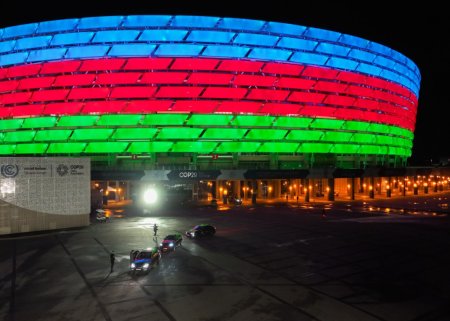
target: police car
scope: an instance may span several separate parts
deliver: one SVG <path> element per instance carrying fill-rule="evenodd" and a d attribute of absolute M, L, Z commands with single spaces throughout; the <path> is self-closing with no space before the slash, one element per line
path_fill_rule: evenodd
<path fill-rule="evenodd" d="M 165 252 L 174 251 L 177 247 L 181 245 L 182 241 L 182 235 L 179 233 L 175 233 L 173 234 L 167 235 L 160 244 L 160 249 L 163 253 Z"/>
<path fill-rule="evenodd" d="M 147 272 L 151 269 L 156 265 L 160 263 L 161 257 L 161 251 L 156 247 L 152 247 L 154 248 L 150 248 L 142 250 L 132 250 L 130 253 L 130 272 L 136 272 L 140 271 Z"/>

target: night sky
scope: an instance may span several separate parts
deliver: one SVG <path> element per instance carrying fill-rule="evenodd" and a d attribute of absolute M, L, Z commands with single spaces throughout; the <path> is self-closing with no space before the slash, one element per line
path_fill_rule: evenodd
<path fill-rule="evenodd" d="M 405 3 L 404 7 L 391 5 L 397 2 L 363 1 L 356 2 L 340 1 L 207 1 L 189 1 L 151 0 L 105 1 L 93 0 L 89 2 L 73 1 L 61 1 L 51 6 L 48 1 L 23 2 L 17 1 L 3 1 L 0 7 L 0 28 L 18 24 L 56 19 L 105 15 L 149 14 L 177 14 L 248 18 L 290 23 L 327 29 L 357 36 L 383 44 L 400 52 L 415 62 L 421 71 L 422 78 L 419 101 L 419 105 L 412 156 L 409 160 L 409 165 L 428 165 L 432 162 L 436 164 L 441 157 L 450 158 L 449 126 L 449 118 L 443 115 L 450 107 L 448 96 L 450 92 L 445 77 L 450 74 L 450 33 L 446 32 L 449 27 L 450 16 L 447 10 L 437 5 L 427 8 L 425 2 L 420 2 L 422 7 L 415 7 L 412 2 Z M 247 8 L 242 7 L 243 2 Z"/>

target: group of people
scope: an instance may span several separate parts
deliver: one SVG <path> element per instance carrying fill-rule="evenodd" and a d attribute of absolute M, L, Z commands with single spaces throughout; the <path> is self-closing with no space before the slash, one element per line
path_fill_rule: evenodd
<path fill-rule="evenodd" d="M 115 255 L 114 251 L 111 251 L 110 256 L 110 267 L 111 267 L 110 271 L 112 274 L 114 266 L 115 262 Z M 154 236 L 157 236 L 158 227 L 156 223 L 153 226 Z M 138 251 L 131 250 L 133 251 L 130 252 L 130 260 L 132 256 L 134 258 L 138 253 Z"/>

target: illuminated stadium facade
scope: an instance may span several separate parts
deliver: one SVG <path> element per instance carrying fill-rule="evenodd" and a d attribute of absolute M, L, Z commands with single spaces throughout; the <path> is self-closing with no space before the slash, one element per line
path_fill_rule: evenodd
<path fill-rule="evenodd" d="M 318 168 L 353 170 L 371 168 L 404 168 L 411 153 L 417 111 L 420 80 L 419 70 L 413 62 L 398 52 L 375 42 L 336 32 L 297 25 L 244 19 L 193 16 L 109 16 L 50 21 L 9 27 L 0 30 L 0 156 L 87 156 L 91 158 L 93 169 L 188 170 L 273 170 L 283 174 L 270 174 L 270 178 L 283 178 L 288 170 L 310 170 Z"/>

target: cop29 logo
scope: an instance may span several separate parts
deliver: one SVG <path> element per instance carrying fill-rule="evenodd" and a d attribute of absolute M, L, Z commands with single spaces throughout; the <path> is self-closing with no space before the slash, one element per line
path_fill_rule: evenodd
<path fill-rule="evenodd" d="M 3 165 L 0 167 L 0 171 L 2 176 L 8 178 L 13 178 L 17 176 L 19 172 L 19 169 L 17 165 L 13 165 L 7 164 L 9 165 Z"/>
<path fill-rule="evenodd" d="M 64 176 L 68 174 L 68 170 L 69 170 L 68 166 L 64 164 L 59 164 L 57 167 L 56 172 L 57 170 L 57 172 L 60 176 Z"/>

